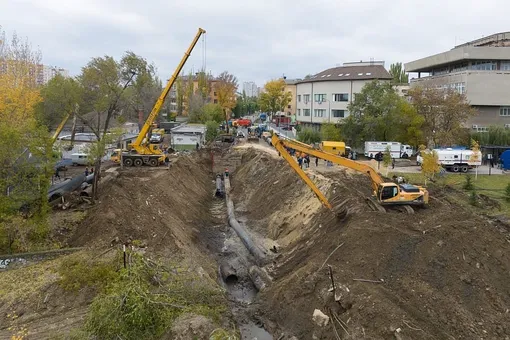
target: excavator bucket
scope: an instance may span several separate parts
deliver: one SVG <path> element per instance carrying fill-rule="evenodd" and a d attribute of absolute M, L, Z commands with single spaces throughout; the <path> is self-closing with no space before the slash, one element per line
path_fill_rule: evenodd
<path fill-rule="evenodd" d="M 370 197 L 366 199 L 366 201 L 370 208 L 375 211 L 385 213 L 386 211 L 386 209 L 381 205 L 377 201 L 374 197 Z"/>
<path fill-rule="evenodd" d="M 346 199 L 342 200 L 338 199 L 331 202 L 332 207 L 332 211 L 335 215 L 336 217 L 340 219 L 344 219 L 348 217 L 349 213 L 348 205 L 349 199 Z"/>

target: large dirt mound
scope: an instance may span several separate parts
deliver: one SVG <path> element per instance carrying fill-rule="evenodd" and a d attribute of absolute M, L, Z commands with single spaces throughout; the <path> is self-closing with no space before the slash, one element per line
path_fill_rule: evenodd
<path fill-rule="evenodd" d="M 506 228 L 441 199 L 432 199 L 430 207 L 411 215 L 393 212 L 384 214 L 371 211 L 364 201 L 371 191 L 368 177 L 339 169 L 308 170 L 323 191 L 331 197 L 349 198 L 350 217 L 345 221 L 338 221 L 327 209 L 323 208 L 313 194 L 284 161 L 253 150 L 243 154 L 243 164 L 233 175 L 234 199 L 237 205 L 243 203 L 247 225 L 280 244 L 279 256 L 270 270 L 275 279 L 274 285 L 259 295 L 260 308 L 269 326 L 277 333 L 284 331 L 303 339 L 311 339 L 313 334 L 322 339 L 335 339 L 333 323 L 343 338 L 390 339 L 437 339 L 460 338 L 503 339 L 510 336 L 509 316 L 510 298 L 510 244 Z M 343 329 L 338 322 L 331 322 L 321 329 L 312 322 L 312 314 L 316 307 L 331 316 L 335 314 L 344 322 Z M 336 303 L 327 289 L 332 288 L 327 264 L 331 266 L 341 303 Z"/>
<path fill-rule="evenodd" d="M 193 251 L 199 226 L 210 224 L 209 206 L 213 196 L 213 184 L 210 171 L 210 162 L 205 155 L 182 156 L 175 161 L 169 170 L 158 168 L 133 168 L 125 169 L 118 178 L 111 181 L 102 189 L 101 201 L 89 214 L 77 229 L 70 242 L 72 246 L 108 247 L 113 243 L 135 242 L 147 245 L 151 250 L 169 253 Z"/>

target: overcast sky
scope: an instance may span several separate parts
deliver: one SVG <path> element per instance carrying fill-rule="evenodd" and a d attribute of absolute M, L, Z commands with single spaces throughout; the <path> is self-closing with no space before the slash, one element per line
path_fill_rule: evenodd
<path fill-rule="evenodd" d="M 455 45 L 498 32 L 510 31 L 510 0 L 486 0 L 479 3 L 460 0 L 430 0 L 426 1 L 408 0 L 291 0 L 252 1 L 231 0 L 0 0 L 0 24 L 9 36 L 15 31 L 42 51 L 44 64 L 66 68 L 75 76 L 92 57 L 105 55 L 120 56 L 129 49 L 157 65 L 159 75 L 166 80 L 173 72 L 199 27 L 206 29 L 206 67 L 215 75 L 225 70 L 236 75 L 240 82 L 255 81 L 260 87 L 267 80 L 285 75 L 289 78 L 297 78 L 316 73 L 344 62 L 375 59 L 385 61 L 388 69 L 390 62 L 407 62 L 450 49 Z M 203 64 L 203 43 L 199 42 L 185 67 L 185 71 L 200 69 Z"/>

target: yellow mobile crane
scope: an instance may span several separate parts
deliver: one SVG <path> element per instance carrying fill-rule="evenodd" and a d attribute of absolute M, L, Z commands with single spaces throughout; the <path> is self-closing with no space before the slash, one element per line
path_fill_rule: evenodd
<path fill-rule="evenodd" d="M 335 155 L 315 149 L 308 145 L 297 141 L 286 139 L 282 139 L 275 134 L 272 135 L 272 144 L 307 185 L 312 189 L 319 199 L 327 208 L 336 210 L 344 207 L 336 207 L 334 209 L 325 196 L 315 185 L 301 168 L 297 164 L 289 153 L 287 152 L 286 147 L 305 153 L 366 174 L 370 177 L 373 189 L 373 196 L 368 199 L 369 205 L 377 211 L 384 212 L 386 211 L 384 207 L 395 207 L 404 209 L 409 214 L 415 213 L 411 206 L 423 206 L 428 204 L 429 198 L 428 192 L 424 187 L 407 184 L 398 184 L 391 182 L 384 182 L 380 175 L 370 166 L 350 159 Z"/>
<path fill-rule="evenodd" d="M 157 166 L 165 161 L 165 156 L 160 148 L 158 144 L 151 144 L 148 136 L 147 135 L 151 128 L 153 123 L 159 112 L 170 90 L 195 46 L 202 34 L 206 33 L 205 29 L 199 28 L 197 33 L 188 49 L 185 53 L 178 66 L 169 80 L 166 86 L 159 97 L 134 143 L 129 145 L 130 151 L 126 152 L 122 152 L 122 157 L 124 165 L 129 166 L 140 166 L 146 164 L 152 166 Z M 115 158 L 119 156 L 117 155 L 111 157 L 115 162 Z"/>

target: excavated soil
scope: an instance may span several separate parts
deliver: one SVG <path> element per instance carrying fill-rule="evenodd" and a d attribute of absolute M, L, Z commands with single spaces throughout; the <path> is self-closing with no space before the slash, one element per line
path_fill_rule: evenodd
<path fill-rule="evenodd" d="M 219 222 L 211 215 L 210 208 L 213 201 L 214 185 L 209 156 L 205 152 L 190 156 L 181 156 L 173 162 L 170 168 L 132 168 L 121 170 L 119 176 L 103 184 L 99 202 L 85 211 L 56 211 L 52 219 L 56 229 L 68 230 L 62 237 L 71 234 L 64 242 L 72 247 L 87 247 L 86 256 L 97 258 L 115 254 L 111 250 L 120 248 L 122 244 L 132 244 L 146 249 L 146 255 L 175 263 L 180 263 L 216 286 L 217 266 L 206 246 L 199 238 L 201 231 Z M 9 315 L 15 311 L 20 317 L 15 322 L 29 330 L 28 339 L 47 339 L 58 334 L 63 335 L 82 324 L 90 302 L 97 292 L 92 289 L 83 289 L 78 293 L 64 291 L 58 284 L 59 278 L 58 267 L 62 258 L 44 262 L 0 273 L 0 281 L 7 285 L 0 289 L 0 339 L 8 339 L 15 331 L 7 329 L 11 323 Z M 183 319 L 183 326 L 176 322 L 176 332 L 183 327 L 195 327 Z M 192 339 L 192 334 L 187 331 L 179 338 Z M 21 279 L 23 284 L 15 285 L 16 278 Z M 80 215 L 78 219 L 73 218 L 75 213 Z"/>
<path fill-rule="evenodd" d="M 243 156 L 243 164 L 232 174 L 233 194 L 239 215 L 248 220 L 247 225 L 263 237 L 271 238 L 277 243 L 278 256 L 267 269 L 274 279 L 273 284 L 257 296 L 257 308 L 266 328 L 272 331 L 275 338 L 288 339 L 295 335 L 298 339 L 336 339 L 336 332 L 344 339 L 510 339 L 510 238 L 507 228 L 447 201 L 447 192 L 430 190 L 432 198 L 430 206 L 411 215 L 395 212 L 381 213 L 372 211 L 364 201 L 371 191 L 369 177 L 345 170 L 313 165 L 307 172 L 330 199 L 348 199 L 349 216 L 339 221 L 330 211 L 323 207 L 315 196 L 283 160 L 272 153 L 253 150 L 238 150 Z M 330 317 L 329 323 L 321 328 L 311 320 L 316 308 Z M 332 286 L 328 264 L 330 265 L 335 283 L 337 302 L 330 291 Z"/>

